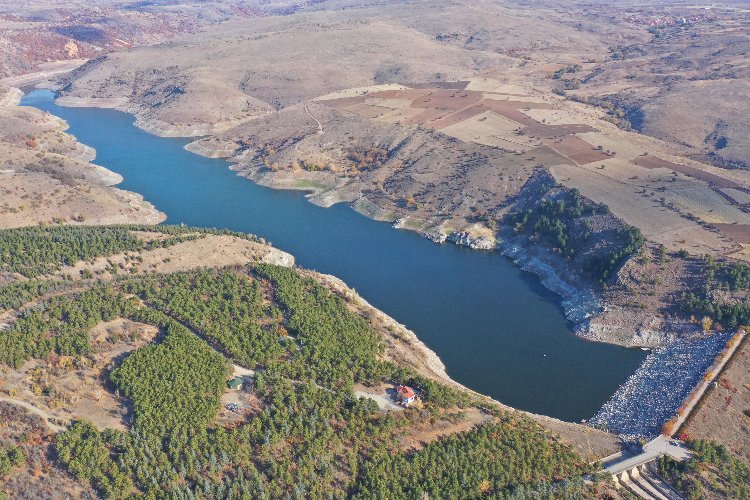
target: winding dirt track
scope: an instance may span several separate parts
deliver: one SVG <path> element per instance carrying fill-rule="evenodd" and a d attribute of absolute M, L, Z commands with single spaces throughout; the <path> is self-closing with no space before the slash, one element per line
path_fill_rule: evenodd
<path fill-rule="evenodd" d="M 316 118 L 310 111 L 308 107 L 308 103 L 304 103 L 304 109 L 307 115 L 311 118 L 317 123 L 318 129 L 318 134 L 322 134 L 324 133 L 323 126 L 319 119 Z"/>
<path fill-rule="evenodd" d="M 66 427 L 52 423 L 51 420 L 59 420 L 58 418 L 35 406 L 29 403 L 11 398 L 4 397 L 0 397 L 0 402 L 5 402 L 22 407 L 42 418 L 50 429 L 55 432 L 61 432 L 66 430 Z"/>

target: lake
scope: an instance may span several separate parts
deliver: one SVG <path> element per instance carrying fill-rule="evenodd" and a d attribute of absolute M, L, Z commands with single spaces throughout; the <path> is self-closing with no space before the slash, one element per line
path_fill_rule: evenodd
<path fill-rule="evenodd" d="M 507 258 L 496 252 L 476 251 L 450 244 L 436 244 L 412 232 L 393 229 L 389 224 L 370 220 L 343 204 L 324 209 L 309 203 L 301 192 L 275 190 L 259 186 L 229 170 L 226 160 L 202 158 L 183 149 L 189 140 L 157 137 L 134 127 L 134 117 L 118 111 L 92 108 L 68 108 L 57 106 L 51 91 L 35 90 L 23 97 L 22 104 L 45 110 L 69 122 L 69 132 L 97 151 L 96 163 L 122 175 L 125 181 L 117 187 L 139 193 L 168 216 L 167 223 L 222 228 L 254 233 L 295 256 L 299 265 L 341 278 L 368 301 L 414 331 L 444 361 L 449 375 L 464 385 L 513 407 L 570 421 L 591 417 L 639 365 L 645 356 L 642 351 L 582 341 L 574 335 L 561 309 L 559 297 L 543 288 L 536 277 L 520 270 Z"/>

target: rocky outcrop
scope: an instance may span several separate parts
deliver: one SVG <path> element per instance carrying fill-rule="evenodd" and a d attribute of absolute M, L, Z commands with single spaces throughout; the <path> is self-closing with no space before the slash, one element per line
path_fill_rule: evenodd
<path fill-rule="evenodd" d="M 524 237 L 518 237 L 503 240 L 498 247 L 501 252 L 512 259 L 520 268 L 537 276 L 545 287 L 562 297 L 562 303 L 567 319 L 574 323 L 577 331 L 585 331 L 591 318 L 600 313 L 603 309 L 600 299 L 592 288 L 579 279 L 575 279 L 575 274 L 561 258 L 547 251 L 543 247 L 530 244 Z"/>
<path fill-rule="evenodd" d="M 607 305 L 602 312 L 591 319 L 583 330 L 578 332 L 579 336 L 588 340 L 618 344 L 628 347 L 647 347 L 651 348 L 669 344 L 679 339 L 698 333 L 700 329 L 698 325 L 689 323 L 683 320 L 656 315 L 651 312 L 641 311 L 614 305 Z"/>
<path fill-rule="evenodd" d="M 473 235 L 466 231 L 462 231 L 460 232 L 453 232 L 446 237 L 446 240 L 459 245 L 466 246 L 473 249 L 480 250 L 491 250 L 495 248 L 496 244 L 495 238 L 484 235 Z"/>
<path fill-rule="evenodd" d="M 262 257 L 261 262 L 274 265 L 285 267 L 293 267 L 295 264 L 295 260 L 294 256 L 286 252 L 267 246 L 267 253 Z"/>

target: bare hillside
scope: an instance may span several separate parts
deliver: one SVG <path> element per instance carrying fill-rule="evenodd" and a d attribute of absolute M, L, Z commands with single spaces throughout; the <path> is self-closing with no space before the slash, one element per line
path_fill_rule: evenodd
<path fill-rule="evenodd" d="M 225 128 L 268 111 L 258 100 L 277 110 L 333 91 L 376 84 L 463 80 L 485 74 L 524 88 L 537 85 L 558 61 L 572 62 L 606 51 L 606 40 L 614 35 L 604 29 L 601 33 L 549 19 L 552 11 L 509 8 L 498 2 L 486 1 L 474 4 L 442 0 L 438 2 L 406 2 L 400 3 L 322 2 L 289 16 L 271 16 L 227 23 L 156 46 L 118 53 L 98 59 L 65 80 L 63 104 L 76 105 L 95 103 L 134 111 L 145 129 L 165 135 L 200 135 L 213 130 Z"/>
<path fill-rule="evenodd" d="M 67 125 L 61 120 L 33 108 L 17 106 L 21 93 L 16 89 L 0 88 L 0 190 L 0 228 L 53 223 L 126 223 L 131 222 L 154 223 L 162 221 L 165 217 L 138 194 L 112 187 L 123 180 L 119 175 L 91 163 L 95 156 L 94 150 L 77 142 L 75 138 L 65 132 Z"/>

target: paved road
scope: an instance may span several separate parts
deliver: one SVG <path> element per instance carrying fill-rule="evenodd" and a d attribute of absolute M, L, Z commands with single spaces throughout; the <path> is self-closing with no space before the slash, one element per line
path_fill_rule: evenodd
<path fill-rule="evenodd" d="M 606 470 L 615 475 L 656 459 L 663 455 L 668 455 L 676 460 L 681 461 L 689 458 L 691 454 L 684 446 L 664 435 L 661 435 L 645 445 L 641 454 L 632 457 L 615 463 L 607 467 Z"/>
<path fill-rule="evenodd" d="M 388 395 L 378 394 L 371 393 L 363 391 L 354 391 L 355 395 L 360 398 L 364 397 L 372 399 L 376 402 L 381 410 L 390 411 L 400 411 L 404 409 L 403 407 L 395 403 Z"/>

